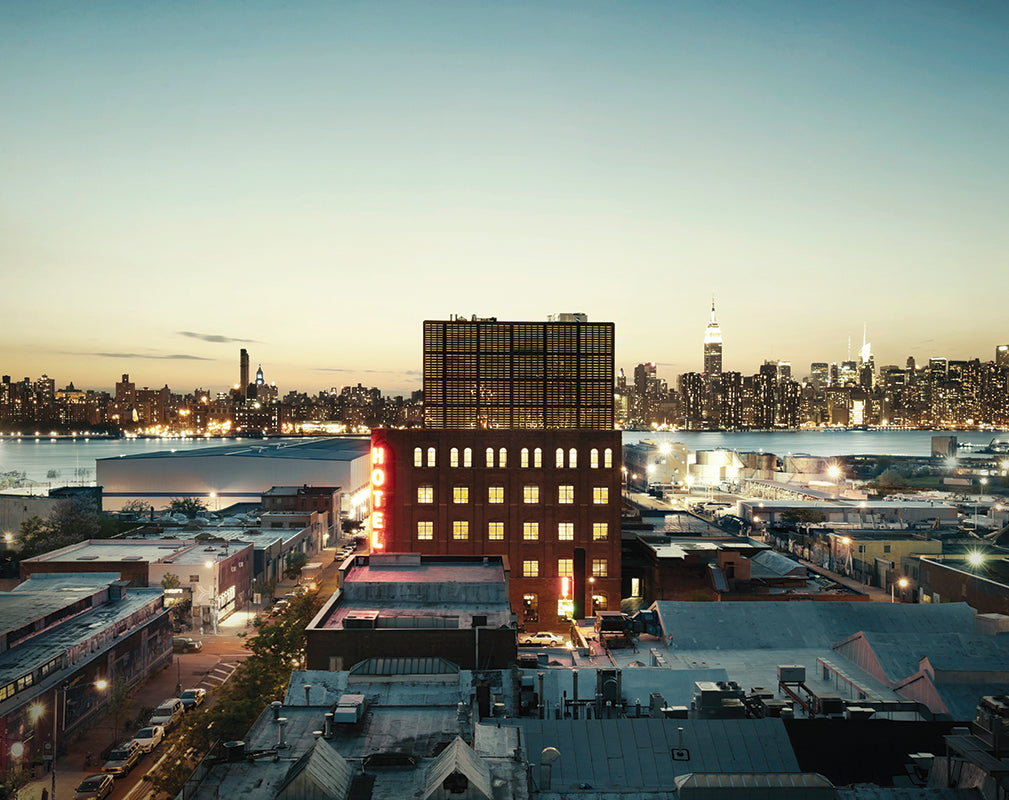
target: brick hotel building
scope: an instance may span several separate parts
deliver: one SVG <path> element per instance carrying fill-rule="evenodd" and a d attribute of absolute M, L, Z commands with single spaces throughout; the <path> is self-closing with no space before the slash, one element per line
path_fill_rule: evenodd
<path fill-rule="evenodd" d="M 597 610 L 620 609 L 621 439 L 613 424 L 613 323 L 588 323 L 582 315 L 568 315 L 555 322 L 499 322 L 494 319 L 458 319 L 424 322 L 425 430 L 374 430 L 372 436 L 372 545 L 387 552 L 418 552 L 428 555 L 504 556 L 509 560 L 512 609 L 527 628 L 561 629 L 569 617 L 581 618 Z"/>

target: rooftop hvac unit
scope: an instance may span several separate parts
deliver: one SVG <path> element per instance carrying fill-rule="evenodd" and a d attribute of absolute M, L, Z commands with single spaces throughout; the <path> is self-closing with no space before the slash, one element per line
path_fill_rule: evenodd
<path fill-rule="evenodd" d="M 806 676 L 805 666 L 801 665 L 778 665 L 777 670 L 778 682 L 800 683 L 804 683 Z"/>
<path fill-rule="evenodd" d="M 346 629 L 372 629 L 376 627 L 376 623 L 378 616 L 378 612 L 354 612 L 349 614 L 344 618 L 343 627 Z"/>

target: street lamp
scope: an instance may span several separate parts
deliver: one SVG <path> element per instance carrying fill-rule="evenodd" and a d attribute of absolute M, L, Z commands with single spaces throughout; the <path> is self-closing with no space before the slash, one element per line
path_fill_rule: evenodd
<path fill-rule="evenodd" d="M 981 477 L 979 481 L 980 485 L 980 490 L 978 495 L 975 500 L 974 530 L 976 534 L 978 527 L 978 506 L 980 498 L 983 495 L 984 489 L 988 481 L 987 477 Z"/>
<path fill-rule="evenodd" d="M 832 463 L 827 470 L 829 476 L 834 483 L 835 491 L 835 498 L 839 495 L 838 484 L 838 480 L 842 473 L 841 468 L 836 463 Z"/>
<path fill-rule="evenodd" d="M 891 603 L 895 603 L 895 599 L 894 592 L 895 586 L 899 586 L 903 591 L 909 584 L 909 580 L 905 577 L 901 577 L 895 584 L 891 584 Z"/>

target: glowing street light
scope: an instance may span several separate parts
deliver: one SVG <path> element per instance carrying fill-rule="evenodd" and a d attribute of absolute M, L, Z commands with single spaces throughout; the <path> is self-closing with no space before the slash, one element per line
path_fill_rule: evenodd
<path fill-rule="evenodd" d="M 894 594 L 895 586 L 899 586 L 902 591 L 909 585 L 909 581 L 906 577 L 902 577 L 892 585 L 891 583 L 891 603 L 895 603 L 895 598 Z"/>
<path fill-rule="evenodd" d="M 970 566 L 976 568 L 980 567 L 984 561 L 984 555 L 981 551 L 975 550 L 968 553 L 967 560 Z"/>

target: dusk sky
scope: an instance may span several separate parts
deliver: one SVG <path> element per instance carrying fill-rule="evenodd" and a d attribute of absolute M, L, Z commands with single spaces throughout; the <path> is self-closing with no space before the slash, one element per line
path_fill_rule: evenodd
<path fill-rule="evenodd" d="M 394 395 L 421 388 L 421 321 L 459 314 L 535 320 L 573 310 L 616 325 L 618 367 L 654 360 L 670 385 L 681 372 L 702 369 L 702 340 L 714 294 L 724 338 L 724 369 L 753 374 L 764 359 L 790 360 L 797 378 L 815 361 L 840 361 L 858 350 L 866 323 L 878 365 L 936 356 L 991 359 L 996 344 L 1009 343 L 1009 2 L 506 2 L 297 2 L 14 2 L 0 1 L 0 371 L 16 380 L 48 373 L 60 385 L 110 389 L 123 371 L 141 385 L 221 390 L 237 381 L 240 347 L 284 393 L 362 382 Z"/>

